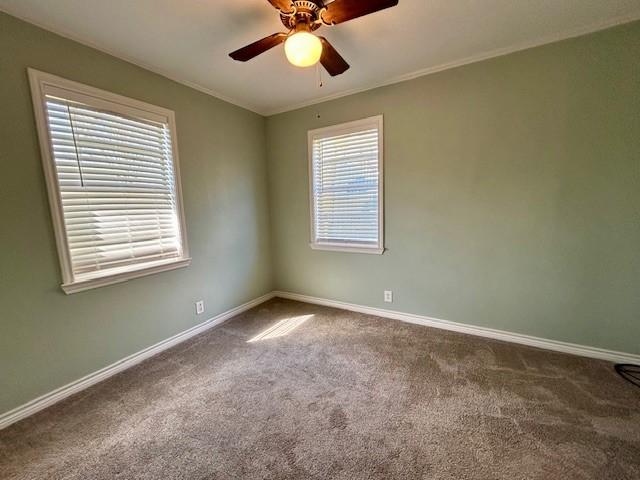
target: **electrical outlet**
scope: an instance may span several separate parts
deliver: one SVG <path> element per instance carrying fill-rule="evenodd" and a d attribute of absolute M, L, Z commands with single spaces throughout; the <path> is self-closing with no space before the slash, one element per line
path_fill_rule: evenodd
<path fill-rule="evenodd" d="M 384 291 L 384 302 L 391 303 L 393 302 L 393 295 L 392 291 L 386 290 L 388 291 Z"/>
<path fill-rule="evenodd" d="M 204 313 L 204 301 L 200 300 L 195 303 L 196 307 L 196 314 L 199 314 L 197 315 Z"/>

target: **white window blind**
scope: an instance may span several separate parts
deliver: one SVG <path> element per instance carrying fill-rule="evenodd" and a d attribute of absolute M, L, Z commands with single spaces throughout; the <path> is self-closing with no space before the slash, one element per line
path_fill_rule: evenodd
<path fill-rule="evenodd" d="M 185 248 L 171 128 L 168 117 L 151 113 L 139 108 L 124 107 L 121 103 L 96 99 L 85 92 L 73 92 L 45 85 L 42 100 L 50 145 L 50 162 L 56 183 L 58 210 L 64 231 L 66 284 L 74 284 L 162 265 L 185 258 Z"/>
<path fill-rule="evenodd" d="M 312 186 L 311 202 L 312 214 L 312 246 L 317 248 L 328 247 L 332 249 L 358 250 L 381 253 L 382 244 L 381 185 L 382 178 L 381 159 L 382 117 L 373 118 L 310 132 L 310 139 Z"/>

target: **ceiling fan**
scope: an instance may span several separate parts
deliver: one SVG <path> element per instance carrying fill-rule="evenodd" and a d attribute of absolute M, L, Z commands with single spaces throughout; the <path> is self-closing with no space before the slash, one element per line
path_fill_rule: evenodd
<path fill-rule="evenodd" d="M 328 41 L 323 36 L 316 36 L 313 32 L 323 25 L 331 26 L 398 5 L 398 0 L 335 0 L 331 2 L 320 0 L 268 0 L 279 12 L 282 23 L 288 30 L 287 34 L 283 32 L 275 33 L 231 53 L 230 57 L 235 60 L 245 62 L 284 42 L 286 56 L 293 65 L 304 67 L 315 65 L 319 61 L 332 77 L 344 73 L 350 66 Z"/>

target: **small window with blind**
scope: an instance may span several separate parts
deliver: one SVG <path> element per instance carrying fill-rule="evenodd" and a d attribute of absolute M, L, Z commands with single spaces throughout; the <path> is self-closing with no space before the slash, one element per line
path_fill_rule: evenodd
<path fill-rule="evenodd" d="M 63 279 L 62 288 L 67 294 L 188 265 L 189 258 L 182 207 L 174 115 L 171 111 L 34 70 L 28 69 L 47 185 Z"/>
<path fill-rule="evenodd" d="M 366 119 L 310 131 L 308 135 L 309 152 L 311 220 L 311 248 L 318 249 L 380 254 L 384 251 L 383 240 L 383 122 L 382 115 Z"/>

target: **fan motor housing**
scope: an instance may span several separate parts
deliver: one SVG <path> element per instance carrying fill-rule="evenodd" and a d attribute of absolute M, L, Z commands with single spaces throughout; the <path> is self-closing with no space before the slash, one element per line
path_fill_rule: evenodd
<path fill-rule="evenodd" d="M 290 13 L 280 13 L 280 18 L 284 26 L 288 29 L 295 29 L 300 24 L 305 24 L 311 30 L 315 30 L 321 26 L 321 23 L 316 21 L 319 20 L 320 12 L 324 7 L 322 0 L 293 0 L 294 11 Z"/>

